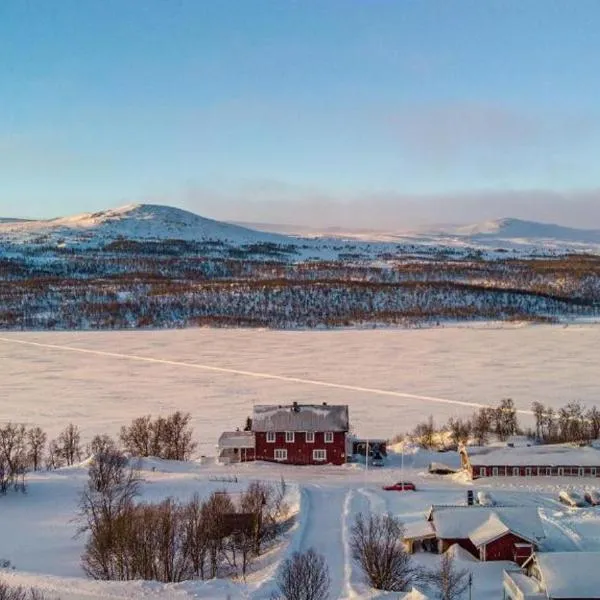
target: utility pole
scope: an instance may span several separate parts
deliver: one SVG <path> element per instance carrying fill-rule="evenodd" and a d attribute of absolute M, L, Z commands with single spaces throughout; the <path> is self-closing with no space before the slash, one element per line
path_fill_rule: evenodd
<path fill-rule="evenodd" d="M 473 577 L 471 572 L 469 575 L 468 583 L 469 587 L 469 600 L 472 600 L 472 587 Z"/>

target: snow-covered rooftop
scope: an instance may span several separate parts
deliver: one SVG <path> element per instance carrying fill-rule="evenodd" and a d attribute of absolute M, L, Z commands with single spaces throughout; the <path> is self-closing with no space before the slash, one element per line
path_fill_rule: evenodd
<path fill-rule="evenodd" d="M 470 539 L 477 546 L 488 542 L 509 531 L 527 540 L 534 542 L 544 538 L 545 534 L 537 509 L 533 507 L 494 507 L 464 506 L 462 507 L 437 507 L 433 509 L 433 522 L 438 537 L 442 539 Z"/>
<path fill-rule="evenodd" d="M 254 406 L 252 427 L 255 432 L 273 431 L 278 432 L 289 431 L 336 432 L 345 432 L 349 430 L 348 405 L 330 405 L 326 404 L 312 405 L 293 404 L 291 405 L 258 405 Z"/>
<path fill-rule="evenodd" d="M 255 448 L 255 436 L 253 432 L 245 431 L 237 431 L 235 432 L 226 432 L 222 433 L 218 441 L 218 445 L 220 449 L 231 448 Z"/>
<path fill-rule="evenodd" d="M 569 599 L 600 599 L 600 552 L 553 552 L 536 554 L 535 559 L 539 566 L 546 591 L 548 597 L 556 600 Z"/>
<path fill-rule="evenodd" d="M 593 466 L 600 467 L 600 451 L 590 447 L 583 447 L 579 448 L 567 445 L 539 445 L 539 446 L 492 449 L 488 450 L 478 449 L 474 453 L 468 450 L 470 461 L 473 466 L 578 466 Z"/>

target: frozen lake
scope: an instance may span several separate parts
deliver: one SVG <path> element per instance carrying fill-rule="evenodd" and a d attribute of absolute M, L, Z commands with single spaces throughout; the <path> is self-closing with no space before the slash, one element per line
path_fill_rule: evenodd
<path fill-rule="evenodd" d="M 213 455 L 220 431 L 242 426 L 254 403 L 324 402 L 349 404 L 352 424 L 357 434 L 373 437 L 389 437 L 406 431 L 431 413 L 439 423 L 454 415 L 467 415 L 475 409 L 468 404 L 494 404 L 504 397 L 512 397 L 519 408 L 527 411 L 534 400 L 558 406 L 577 399 L 589 406 L 600 399 L 600 325 L 543 326 L 489 326 L 401 330 L 289 331 L 191 329 L 171 331 L 143 331 L 48 333 L 5 333 L 0 338 L 0 420 L 40 424 L 53 436 L 70 421 L 80 426 L 86 438 L 101 432 L 116 434 L 121 425 L 140 415 L 166 413 L 179 409 L 192 412 L 200 452 Z"/>

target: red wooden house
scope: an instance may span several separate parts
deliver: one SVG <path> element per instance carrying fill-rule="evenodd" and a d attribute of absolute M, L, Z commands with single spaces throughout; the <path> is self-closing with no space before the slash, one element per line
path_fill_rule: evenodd
<path fill-rule="evenodd" d="M 521 565 L 536 551 L 545 534 L 537 510 L 531 507 L 434 506 L 429 510 L 426 523 L 418 523 L 406 528 L 405 541 L 410 551 L 421 549 L 442 553 L 456 544 L 480 560 L 485 561 L 513 561 Z"/>
<path fill-rule="evenodd" d="M 253 408 L 252 431 L 255 436 L 255 460 L 271 461 L 299 465 L 331 464 L 340 465 L 347 461 L 346 439 L 349 428 L 348 405 L 303 405 L 295 403 L 291 405 L 258 405 Z"/>

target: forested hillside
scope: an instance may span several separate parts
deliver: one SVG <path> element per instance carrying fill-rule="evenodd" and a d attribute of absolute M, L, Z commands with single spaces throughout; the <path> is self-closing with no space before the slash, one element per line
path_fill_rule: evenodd
<path fill-rule="evenodd" d="M 293 247 L 270 244 L 257 244 L 224 249 L 216 242 L 137 242 L 124 240 L 110 243 L 101 248 L 61 248 L 18 246 L 0 248 L 0 329 L 102 329 L 147 327 L 160 328 L 205 325 L 285 328 L 354 326 L 368 324 L 434 324 L 443 320 L 471 320 L 484 319 L 550 321 L 573 317 L 594 317 L 600 313 L 600 256 L 568 255 L 560 257 L 488 259 L 476 254 L 455 256 L 431 249 L 429 258 L 406 253 L 366 260 L 349 255 L 336 260 L 298 260 Z"/>

